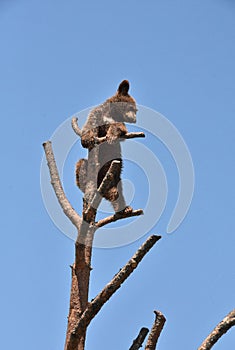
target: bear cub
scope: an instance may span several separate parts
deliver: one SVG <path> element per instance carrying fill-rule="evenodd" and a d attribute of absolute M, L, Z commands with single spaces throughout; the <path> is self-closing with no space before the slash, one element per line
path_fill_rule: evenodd
<path fill-rule="evenodd" d="M 108 99 L 102 104 L 95 108 L 90 112 L 87 120 L 82 129 L 81 142 L 82 146 L 88 149 L 90 154 L 95 147 L 98 147 L 98 157 L 99 167 L 97 177 L 97 187 L 98 189 L 111 165 L 112 161 L 117 160 L 119 164 L 114 174 L 112 174 L 112 178 L 106 191 L 103 195 L 104 198 L 110 201 L 114 209 L 116 215 L 121 215 L 132 210 L 131 206 L 127 206 L 123 194 L 121 179 L 121 174 L 123 163 L 122 159 L 120 142 L 124 140 L 123 136 L 127 133 L 125 122 L 131 123 L 135 123 L 137 110 L 135 100 L 129 94 L 129 82 L 125 80 L 121 82 L 115 95 Z M 87 172 L 88 168 L 88 162 L 93 158 L 88 156 L 88 160 L 84 159 L 79 160 L 76 165 L 76 185 L 85 193 L 88 176 Z M 96 143 L 97 138 L 103 138 L 105 141 L 100 144 Z"/>

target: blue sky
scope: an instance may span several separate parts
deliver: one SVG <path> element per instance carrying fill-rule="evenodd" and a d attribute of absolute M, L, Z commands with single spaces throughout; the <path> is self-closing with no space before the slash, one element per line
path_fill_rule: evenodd
<path fill-rule="evenodd" d="M 235 64 L 235 3 L 231 0 L 194 0 L 122 1 L 118 3 L 107 1 L 64 1 L 13 0 L 0 2 L 0 93 L 1 99 L 0 110 L 2 130 L 1 144 L 2 180 L 1 223 L 2 227 L 1 252 L 1 348 L 25 350 L 33 348 L 37 350 L 63 349 L 67 319 L 70 284 L 70 264 L 74 261 L 73 242 L 64 236 L 49 218 L 42 201 L 40 187 L 40 166 L 43 153 L 41 145 L 63 121 L 82 109 L 101 103 L 115 91 L 119 82 L 125 78 L 131 81 L 131 92 L 138 103 L 160 112 L 177 127 L 187 144 L 192 156 L 196 177 L 194 198 L 189 213 L 180 227 L 171 235 L 166 234 L 166 228 L 177 196 L 178 186 L 177 171 L 171 157 L 163 146 L 148 139 L 144 141 L 160 159 L 167 175 L 169 190 L 169 198 L 162 218 L 149 233 L 161 234 L 163 238 L 153 249 L 126 283 L 106 305 L 90 326 L 87 341 L 87 349 L 127 349 L 141 327 L 152 327 L 154 309 L 160 310 L 166 315 L 167 321 L 159 343 L 159 349 L 196 349 L 211 330 L 234 306 L 235 284 L 234 259 L 234 230 L 235 168 L 234 164 Z M 127 261 L 148 235 L 122 248 L 94 250 L 90 297 L 94 296 Z M 231 349 L 235 342 L 235 334 L 233 329 L 216 344 L 214 349 Z M 67 194 L 74 202 L 82 197 L 67 175 L 64 180 Z M 72 176 L 77 155 L 72 151 L 65 168 L 66 173 Z M 132 180 L 138 192 L 144 191 L 137 176 Z M 132 174 L 131 166 L 127 165 L 126 174 Z M 143 206 L 139 197 L 137 204 Z M 76 145 L 78 153 L 83 151 Z"/>

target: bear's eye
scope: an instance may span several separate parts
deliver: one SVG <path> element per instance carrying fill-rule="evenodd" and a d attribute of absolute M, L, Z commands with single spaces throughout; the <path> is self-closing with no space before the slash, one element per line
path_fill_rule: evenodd
<path fill-rule="evenodd" d="M 139 110 L 133 106 L 131 106 L 130 109 L 130 111 L 135 112 L 137 112 Z"/>

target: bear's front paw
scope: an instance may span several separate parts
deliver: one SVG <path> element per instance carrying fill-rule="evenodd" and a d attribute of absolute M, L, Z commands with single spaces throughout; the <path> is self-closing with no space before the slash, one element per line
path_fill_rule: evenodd
<path fill-rule="evenodd" d="M 115 143 L 118 139 L 119 138 L 115 135 L 107 135 L 106 140 L 109 144 L 111 144 Z"/>
<path fill-rule="evenodd" d="M 115 216 L 119 218 L 120 217 L 124 217 L 128 214 L 132 213 L 133 210 L 131 206 L 126 206 L 124 209 L 115 213 Z"/>
<path fill-rule="evenodd" d="M 123 210 L 125 214 L 128 214 L 132 212 L 133 210 L 134 209 L 130 206 L 128 206 Z"/>

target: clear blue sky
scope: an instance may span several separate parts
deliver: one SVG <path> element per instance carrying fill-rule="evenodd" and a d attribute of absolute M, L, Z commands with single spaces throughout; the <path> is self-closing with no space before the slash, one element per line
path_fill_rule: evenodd
<path fill-rule="evenodd" d="M 42 201 L 39 181 L 41 160 L 43 155 L 42 144 L 66 118 L 83 109 L 101 102 L 112 94 L 121 80 L 126 77 L 131 83 L 131 92 L 139 104 L 153 108 L 167 117 L 180 131 L 190 150 L 194 163 L 196 179 L 194 199 L 188 215 L 177 231 L 170 235 L 166 234 L 166 227 L 177 191 L 177 173 L 168 153 L 157 146 L 154 150 L 162 162 L 169 180 L 169 200 L 162 219 L 149 233 L 162 234 L 163 238 L 152 250 L 132 276 L 106 305 L 88 329 L 87 350 L 102 349 L 127 349 L 142 326 L 151 327 L 154 318 L 153 309 L 161 310 L 165 314 L 167 321 L 159 343 L 159 349 L 195 349 L 216 324 L 234 307 L 235 283 L 234 254 L 235 164 L 234 160 L 235 108 L 235 3 L 231 0 L 191 0 L 107 1 L 78 1 L 0 0 L 0 66 L 1 164 L 1 270 L 1 290 L 0 309 L 1 349 L 29 350 L 53 350 L 63 350 L 67 319 L 70 285 L 70 268 L 74 255 L 73 242 L 60 233 L 48 216 Z M 94 250 L 90 297 L 94 296 L 124 264 L 148 235 L 123 248 Z M 235 331 L 231 330 L 214 348 L 219 349 L 233 349 L 235 342 Z M 74 186 L 68 185 L 68 196 L 80 195 Z M 75 170 L 71 161 L 71 173 Z M 140 186 L 136 177 L 136 187 Z"/>

